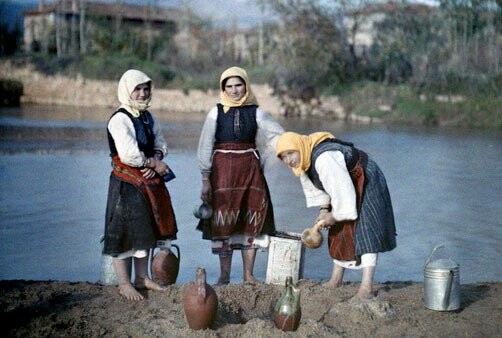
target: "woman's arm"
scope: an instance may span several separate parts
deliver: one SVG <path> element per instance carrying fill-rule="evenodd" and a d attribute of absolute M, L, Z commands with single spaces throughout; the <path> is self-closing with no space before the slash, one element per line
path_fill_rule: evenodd
<path fill-rule="evenodd" d="M 154 150 L 162 152 L 162 157 L 159 159 L 161 159 L 166 156 L 168 152 L 167 143 L 162 132 L 161 126 L 160 124 L 152 115 L 152 119 L 154 120 L 153 126 L 154 140 Z"/>
<path fill-rule="evenodd" d="M 256 143 L 259 149 L 268 152 L 275 152 L 275 147 L 278 137 L 285 132 L 282 126 L 278 122 L 273 119 L 271 115 L 265 112 L 259 108 L 257 108 L 256 115 L 256 119 L 258 127 L 256 138 Z"/>
<path fill-rule="evenodd" d="M 199 167 L 202 173 L 206 172 L 207 173 L 211 172 L 212 162 L 211 164 L 213 150 L 215 139 L 216 126 L 217 116 L 217 107 L 214 107 L 208 114 L 204 123 L 199 140 L 197 155 L 198 157 Z"/>
<path fill-rule="evenodd" d="M 132 167 L 142 167 L 146 161 L 146 156 L 139 149 L 136 137 L 134 126 L 130 118 L 126 114 L 120 113 L 116 113 L 110 120 L 108 124 L 108 129 L 114 140 L 117 151 L 121 162 Z"/>
<path fill-rule="evenodd" d="M 316 206 L 330 205 L 330 197 L 327 193 L 322 190 L 316 188 L 309 178 L 307 174 L 300 174 L 300 180 L 305 197 L 306 201 L 306 204 L 308 208 Z"/>
<path fill-rule="evenodd" d="M 336 221 L 353 220 L 357 219 L 356 194 L 355 189 L 351 178 L 346 166 L 345 160 L 343 154 L 338 151 L 327 151 L 318 156 L 316 161 L 315 168 L 326 192 L 330 196 L 331 214 Z"/>

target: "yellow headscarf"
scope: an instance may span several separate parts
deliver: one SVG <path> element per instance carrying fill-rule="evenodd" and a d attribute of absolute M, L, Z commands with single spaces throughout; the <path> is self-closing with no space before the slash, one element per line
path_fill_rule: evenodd
<path fill-rule="evenodd" d="M 220 102 L 223 106 L 225 114 L 231 107 L 237 107 L 249 105 L 258 105 L 256 98 L 252 92 L 249 82 L 247 74 L 245 70 L 239 67 L 234 66 L 227 69 L 221 74 L 220 81 Z M 225 80 L 231 77 L 236 77 L 236 76 L 241 78 L 244 81 L 246 89 L 246 94 L 238 101 L 233 101 L 226 93 L 224 89 L 223 84 Z"/>
<path fill-rule="evenodd" d="M 298 151 L 300 155 L 300 165 L 296 168 L 292 168 L 293 173 L 297 176 L 307 171 L 311 164 L 311 155 L 314 148 L 316 146 L 323 141 L 330 138 L 335 138 L 331 133 L 325 132 L 318 132 L 307 135 L 303 135 L 292 132 L 284 132 L 278 139 L 276 146 L 276 155 L 279 157 L 283 152 L 290 151 Z"/>
<path fill-rule="evenodd" d="M 139 117 L 141 111 L 147 110 L 151 105 L 151 100 L 153 88 L 152 80 L 144 73 L 138 70 L 130 69 L 124 73 L 119 81 L 118 88 L 118 99 L 121 104 L 120 108 L 124 108 L 129 112 L 135 117 Z M 131 99 L 131 94 L 134 90 L 137 85 L 146 83 L 149 83 L 150 87 L 150 96 L 147 100 L 143 101 L 139 101 Z"/>

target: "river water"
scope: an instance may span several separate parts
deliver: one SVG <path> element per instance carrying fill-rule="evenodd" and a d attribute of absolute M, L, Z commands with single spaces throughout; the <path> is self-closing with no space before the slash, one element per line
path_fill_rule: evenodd
<path fill-rule="evenodd" d="M 327 130 L 367 151 L 379 164 L 386 176 L 394 207 L 398 236 L 396 249 L 380 255 L 375 277 L 376 282 L 395 281 L 423 281 L 423 265 L 434 246 L 442 244 L 446 247 L 437 251 L 436 258 L 450 257 L 460 264 L 461 283 L 502 280 L 502 268 L 498 262 L 502 256 L 502 136 L 500 132 L 474 131 L 375 125 L 371 126 L 349 125 L 334 121 L 279 119 L 286 129 L 302 133 Z M 97 282 L 100 274 L 100 237 L 102 233 L 110 166 L 105 136 L 106 110 L 89 113 L 86 108 L 25 106 L 17 109 L 0 109 L 0 216 L 0 279 L 63 280 Z M 181 247 L 181 266 L 177 284 L 191 281 L 198 266 L 206 267 L 209 283 L 215 283 L 219 271 L 218 257 L 210 254 L 209 242 L 201 240 L 192 211 L 199 202 L 200 182 L 196 159 L 196 144 L 204 114 L 170 116 L 166 111 L 158 114 L 172 151 L 167 160 L 178 178 L 168 183 L 179 227 L 177 244 Z M 268 160 L 265 171 L 271 191 L 278 231 L 300 232 L 311 225 L 317 214 L 316 209 L 307 209 L 298 179 L 286 167 L 272 156 Z M 332 265 L 325 246 L 305 252 L 304 278 L 323 280 L 330 276 Z M 267 252 L 258 252 L 254 275 L 264 281 L 267 267 Z M 242 261 L 238 251 L 233 259 L 232 282 L 242 281 Z M 360 272 L 348 271 L 346 280 L 360 281 Z"/>

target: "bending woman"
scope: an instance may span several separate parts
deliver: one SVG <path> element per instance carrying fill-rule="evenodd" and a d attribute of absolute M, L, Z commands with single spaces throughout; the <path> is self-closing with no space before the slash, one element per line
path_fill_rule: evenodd
<path fill-rule="evenodd" d="M 220 103 L 209 112 L 204 123 L 199 142 L 198 151 L 199 166 L 202 174 L 202 185 L 201 200 L 211 203 L 213 210 L 212 219 L 200 221 L 198 227 L 203 233 L 203 238 L 212 242 L 212 253 L 220 255 L 220 274 L 217 285 L 229 284 L 233 250 L 241 250 L 243 265 L 243 282 L 254 283 L 260 282 L 253 276 L 253 271 L 257 248 L 267 248 L 269 243 L 268 235 L 274 233 L 275 229 L 272 205 L 268 188 L 262 169 L 261 157 L 258 149 L 273 151 L 277 137 L 285 130 L 258 106 L 256 99 L 251 90 L 246 71 L 238 67 L 231 67 L 223 72 L 220 79 Z"/>
<path fill-rule="evenodd" d="M 295 175 L 300 177 L 308 207 L 319 206 L 320 212 L 316 222 L 322 222 L 321 229 L 329 229 L 328 243 L 330 255 L 334 262 L 331 278 L 325 285 L 331 287 L 342 286 L 344 268 L 362 269 L 362 281 L 356 297 L 361 298 L 369 298 L 373 296 L 373 279 L 378 253 L 393 250 L 396 246 L 394 216 L 390 197 L 385 178 L 377 164 L 364 152 L 356 148 L 352 144 L 335 139 L 332 134 L 324 132 L 313 133 L 307 136 L 291 132 L 282 134 L 277 143 L 276 150 L 277 156 L 292 169 Z"/>
<path fill-rule="evenodd" d="M 121 105 L 109 120 L 107 129 L 112 164 L 107 203 L 103 254 L 112 255 L 114 269 L 118 278 L 119 292 L 125 299 L 137 301 L 144 298 L 135 288 L 143 289 L 162 290 L 166 289 L 148 278 L 148 259 L 149 249 L 155 248 L 157 240 L 168 240 L 163 244 L 169 246 L 170 240 L 176 239 L 177 227 L 169 193 L 162 177 L 169 172 L 169 167 L 162 160 L 167 153 L 167 147 L 159 125 L 148 110 L 151 101 L 152 81 L 146 74 L 137 70 L 129 70 L 122 75 L 118 85 L 118 99 Z M 130 281 L 132 264 L 130 258 L 134 258 L 135 277 L 133 286 Z"/>

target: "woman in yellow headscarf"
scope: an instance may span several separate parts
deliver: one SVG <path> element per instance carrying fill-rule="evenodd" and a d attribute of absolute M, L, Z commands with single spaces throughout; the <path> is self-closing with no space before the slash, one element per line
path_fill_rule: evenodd
<path fill-rule="evenodd" d="M 213 213 L 211 219 L 201 219 L 197 228 L 203 232 L 203 239 L 211 240 L 212 252 L 219 255 L 220 263 L 220 275 L 216 284 L 220 285 L 229 283 L 233 250 L 241 250 L 243 262 L 243 282 L 254 283 L 260 282 L 253 276 L 254 263 L 257 249 L 267 249 L 269 241 L 268 235 L 274 233 L 275 229 L 273 210 L 267 183 L 263 174 L 260 151 L 273 151 L 278 136 L 285 131 L 270 115 L 260 109 L 251 88 L 246 71 L 238 67 L 229 67 L 220 76 L 220 102 L 207 115 L 200 137 L 198 149 L 199 166 L 202 174 L 202 186 L 201 199 L 212 205 Z"/>
<path fill-rule="evenodd" d="M 316 221 L 322 229 L 329 229 L 328 242 L 329 253 L 333 259 L 334 265 L 330 280 L 324 285 L 330 287 L 342 286 L 344 268 L 362 269 L 362 283 L 355 297 L 362 298 L 369 298 L 373 296 L 373 278 L 379 252 L 390 251 L 396 247 L 395 234 L 395 226 L 392 205 L 385 178 L 377 164 L 364 152 L 356 148 L 352 144 L 335 139 L 331 133 L 319 132 L 308 135 L 287 132 L 279 137 L 276 146 L 276 155 L 300 178 L 308 207 L 318 206 L 320 210 Z"/>

